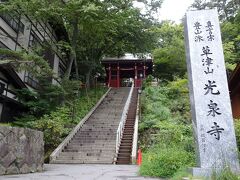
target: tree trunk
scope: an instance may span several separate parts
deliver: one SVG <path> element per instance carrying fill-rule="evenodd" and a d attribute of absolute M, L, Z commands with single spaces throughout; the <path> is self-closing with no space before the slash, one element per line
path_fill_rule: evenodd
<path fill-rule="evenodd" d="M 71 42 L 72 40 L 71 45 L 72 47 L 71 52 L 70 59 L 67 70 L 66 71 L 66 77 L 69 79 L 72 69 L 73 62 L 75 66 L 76 78 L 77 79 L 79 79 L 78 67 L 77 60 L 76 50 L 77 48 L 77 41 L 79 32 L 78 23 L 78 18 L 76 17 L 73 22 L 72 27 L 73 25 L 73 32 Z"/>
<path fill-rule="evenodd" d="M 88 72 L 86 74 L 86 88 L 88 88 L 89 90 L 90 86 L 90 80 L 93 68 L 92 70 L 92 67 L 89 67 Z"/>

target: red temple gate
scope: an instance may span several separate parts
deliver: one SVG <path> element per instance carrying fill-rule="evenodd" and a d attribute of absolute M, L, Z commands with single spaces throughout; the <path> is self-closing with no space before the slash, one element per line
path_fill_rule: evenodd
<path fill-rule="evenodd" d="M 153 63 L 152 58 L 148 57 L 149 58 L 138 58 L 131 55 L 126 55 L 126 56 L 118 58 L 104 58 L 101 63 L 105 66 L 106 76 L 107 74 L 106 82 L 109 87 L 117 87 L 115 88 L 121 87 L 129 85 L 128 84 L 129 79 L 133 79 L 134 85 L 136 87 L 141 87 L 142 81 L 144 79 L 150 74 L 152 73 L 152 69 Z"/>

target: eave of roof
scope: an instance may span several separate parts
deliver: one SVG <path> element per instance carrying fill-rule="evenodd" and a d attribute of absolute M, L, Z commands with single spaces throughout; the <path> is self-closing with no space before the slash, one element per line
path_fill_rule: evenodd
<path fill-rule="evenodd" d="M 6 74 L 9 79 L 10 77 L 11 82 L 18 88 L 27 88 L 26 84 L 25 84 L 15 71 L 11 66 L 12 65 L 1 65 L 0 67 L 0 71 L 1 71 Z"/>
<path fill-rule="evenodd" d="M 140 57 L 132 54 L 126 53 L 124 56 L 120 57 L 106 57 L 101 60 L 102 63 L 111 62 L 115 62 L 113 61 L 118 62 L 153 62 L 153 60 L 150 55 L 150 54 L 145 57 Z"/>

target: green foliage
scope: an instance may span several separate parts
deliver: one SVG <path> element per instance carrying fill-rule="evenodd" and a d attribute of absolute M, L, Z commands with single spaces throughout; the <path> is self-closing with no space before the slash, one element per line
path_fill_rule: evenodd
<path fill-rule="evenodd" d="M 48 82 L 49 83 L 43 82 L 45 83 L 41 84 L 40 88 L 34 91 L 28 89 L 24 89 L 18 90 L 18 97 L 21 103 L 22 103 L 29 109 L 28 114 L 38 117 L 42 116 L 44 114 L 48 113 L 53 110 L 57 108 L 56 107 L 62 103 L 64 94 L 63 90 L 61 86 L 53 85 L 52 84 Z"/>
<path fill-rule="evenodd" d="M 195 0 L 191 7 L 195 9 L 201 10 L 202 9 L 206 9 L 211 8 L 209 9 L 217 8 L 220 20 L 222 21 L 226 20 L 230 20 L 234 17 L 236 13 L 239 9 L 240 8 L 240 4 L 239 1 L 233 0 Z"/>
<path fill-rule="evenodd" d="M 225 167 L 221 172 L 214 172 L 211 177 L 212 180 L 239 180 L 240 177 L 235 173 L 233 173 L 229 167 Z"/>
<path fill-rule="evenodd" d="M 80 92 L 80 87 L 81 89 L 82 82 L 78 80 L 70 80 L 65 77 L 61 80 L 61 87 L 62 87 L 64 92 L 64 96 L 63 99 L 67 101 L 72 101 L 77 98 L 75 97 L 78 96 Z"/>
<path fill-rule="evenodd" d="M 239 152 L 240 150 L 240 120 L 239 119 L 235 119 L 234 121 L 235 133 L 238 147 Z"/>
<path fill-rule="evenodd" d="M 191 125 L 185 125 L 177 124 L 173 122 L 166 121 L 160 122 L 159 123 L 157 126 L 159 130 L 159 132 L 154 136 L 157 136 L 157 140 L 160 144 L 161 142 L 163 146 L 175 146 L 173 145 L 177 144 L 181 145 L 186 151 L 191 151 L 195 148 L 191 147 L 193 145 L 191 144 L 187 144 L 193 142 L 193 136 L 192 138 L 193 133 L 191 127 Z M 162 143 L 163 142 L 165 143 Z"/>
<path fill-rule="evenodd" d="M 195 152 L 193 135 L 190 117 L 190 107 L 188 94 L 187 81 L 186 79 L 175 78 L 175 81 L 169 82 L 157 87 L 146 86 L 142 95 L 142 117 L 139 126 L 140 138 L 140 147 L 144 150 L 143 163 L 140 169 L 140 173 L 143 175 L 165 177 L 170 177 L 183 168 L 194 164 L 195 158 L 194 152 Z"/>
<path fill-rule="evenodd" d="M 11 126 L 11 124 L 9 123 L 0 123 L 0 126 Z"/>
<path fill-rule="evenodd" d="M 25 70 L 32 74 L 35 78 L 40 78 L 44 77 L 47 78 L 54 77 L 53 74 L 52 70 L 49 65 L 48 62 L 34 52 L 19 51 L 15 51 L 6 49 L 0 48 L 0 53 L 2 56 L 0 65 L 4 64 L 8 64 L 11 65 L 18 70 Z"/>
<path fill-rule="evenodd" d="M 51 0 L 30 0 L 26 1 L 18 0 L 12 0 L 0 4 L 0 12 L 8 13 L 17 12 L 21 14 L 25 14 L 37 20 L 40 20 L 44 22 L 51 20 L 51 23 L 56 24 L 65 24 L 70 42 L 68 43 L 61 43 L 61 45 L 67 47 L 70 55 L 70 59 L 66 75 L 69 79 L 72 65 L 74 63 L 76 80 L 81 78 L 82 82 L 86 78 L 87 87 L 89 87 L 89 79 L 97 72 L 100 66 L 99 60 L 104 56 L 109 55 L 121 55 L 127 52 L 132 53 L 150 53 L 154 47 L 157 41 L 155 29 L 155 16 L 153 16 L 161 6 L 162 0 L 141 1 L 146 8 L 143 15 L 142 11 L 134 6 L 134 1 L 130 0 L 118 1 L 100 0 L 95 0 L 91 1 L 87 0 L 71 0 L 67 1 Z"/>
<path fill-rule="evenodd" d="M 159 48 L 158 48 L 153 51 L 153 55 L 155 62 L 154 72 L 154 76 L 159 78 L 163 80 L 173 80 L 174 76 L 178 76 L 182 77 L 185 75 L 186 71 L 185 50 L 184 46 L 183 31 L 183 26 L 181 25 L 177 25 L 167 21 L 161 24 L 161 25 L 156 31 L 159 35 L 158 40 L 159 38 Z"/>
<path fill-rule="evenodd" d="M 153 82 L 154 78 L 152 75 L 148 75 L 147 77 L 143 82 L 142 88 L 144 89 L 146 86 L 151 86 L 152 82 Z"/>
<path fill-rule="evenodd" d="M 166 148 L 160 146 L 156 148 L 155 149 L 143 154 L 143 162 L 141 166 L 140 171 L 141 175 L 151 176 L 166 177 L 170 177 L 175 173 L 181 168 L 193 165 L 192 162 L 194 158 L 192 157 L 195 157 L 191 154 L 178 147 L 174 147 L 174 146 Z"/>
<path fill-rule="evenodd" d="M 17 118 L 17 121 L 13 122 L 12 125 L 22 127 L 26 127 L 43 131 L 45 144 L 46 161 L 51 152 L 55 149 L 76 125 L 89 111 L 106 91 L 105 87 L 96 89 L 91 89 L 87 95 L 85 89 L 79 90 L 77 96 L 75 93 L 75 96 L 68 94 L 69 99 L 66 99 L 65 105 L 60 106 L 60 103 L 57 107 L 56 103 L 54 109 L 50 108 L 47 101 L 46 107 L 40 106 L 44 111 L 41 111 L 41 114 L 44 112 L 46 114 L 40 115 L 37 116 L 36 112 L 39 111 L 37 102 L 28 101 L 28 103 L 32 105 L 31 107 L 32 109 L 29 113 L 24 115 L 20 118 Z M 49 108 L 49 110 L 44 109 Z M 72 99 L 74 96 L 74 100 Z M 40 105 L 44 105 L 44 103 Z M 72 87 L 67 87 L 70 88 Z"/>

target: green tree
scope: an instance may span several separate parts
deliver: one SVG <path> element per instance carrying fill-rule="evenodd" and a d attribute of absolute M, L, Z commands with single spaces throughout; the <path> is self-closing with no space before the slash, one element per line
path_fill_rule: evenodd
<path fill-rule="evenodd" d="M 135 54 L 140 52 L 144 53 L 149 52 L 153 49 L 154 43 L 156 41 L 154 29 L 154 24 L 152 21 L 141 15 L 141 12 L 130 4 L 122 9 L 112 8 L 113 4 L 108 4 L 101 7 L 101 12 L 93 21 L 89 21 L 81 26 L 78 47 L 78 54 L 80 58 L 80 65 L 85 66 L 86 76 L 86 81 L 88 85 L 91 74 L 95 74 L 94 70 L 99 68 L 99 61 L 104 55 L 119 56 L 123 55 L 126 52 L 134 53 Z"/>
<path fill-rule="evenodd" d="M 219 15 L 220 20 L 222 21 L 226 20 L 230 20 L 231 18 L 235 16 L 240 7 L 240 1 L 238 0 L 195 0 L 193 4 L 191 6 L 192 8 L 197 9 L 199 10 L 208 8 L 212 9 L 213 8 L 217 8 Z"/>
<path fill-rule="evenodd" d="M 59 0 L 53 0 L 50 2 L 47 0 L 31 0 L 27 1 L 17 0 L 11 0 L 3 5 L 1 9 L 9 12 L 15 10 L 25 14 L 30 14 L 33 18 L 48 21 L 50 18 L 57 22 L 62 22 L 63 20 L 66 26 L 70 40 L 70 59 L 66 75 L 69 78 L 73 62 L 75 66 L 76 79 L 80 78 L 78 72 L 84 68 L 86 79 L 86 83 L 89 84 L 90 76 L 95 73 L 94 70 L 99 67 L 99 60 L 105 55 L 121 55 L 126 52 L 135 53 L 140 53 L 150 52 L 154 41 L 155 40 L 152 29 L 154 26 L 154 19 L 152 13 L 157 11 L 161 4 L 162 0 L 140 1 L 139 2 L 145 3 L 146 9 L 143 15 L 140 10 L 134 7 L 133 0 L 122 0 L 118 1 L 100 0 L 81 0 L 70 0 L 63 3 Z"/>
<path fill-rule="evenodd" d="M 155 61 L 154 74 L 157 77 L 161 79 L 169 80 L 173 80 L 174 76 L 178 76 L 182 77 L 186 73 L 186 69 L 185 54 L 184 47 L 183 26 L 181 25 L 177 25 L 171 22 L 167 21 L 161 24 L 157 31 L 159 35 L 159 48 L 155 49 L 153 53 L 154 61 Z"/>

